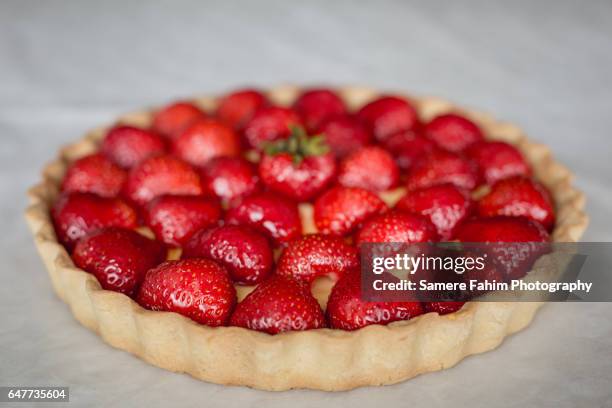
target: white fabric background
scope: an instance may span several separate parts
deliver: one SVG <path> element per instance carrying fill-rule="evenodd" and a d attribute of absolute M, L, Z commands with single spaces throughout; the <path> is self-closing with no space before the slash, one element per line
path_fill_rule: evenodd
<path fill-rule="evenodd" d="M 0 385 L 70 385 L 72 406 L 237 406 L 406 406 L 575 407 L 612 406 L 612 307 L 608 304 L 558 304 L 545 307 L 528 330 L 507 340 L 497 351 L 468 359 L 452 369 L 420 377 L 404 384 L 336 393 L 301 391 L 274 393 L 212 385 L 158 369 L 111 347 L 75 322 L 65 305 L 56 298 L 22 219 L 26 188 L 37 180 L 39 170 L 60 146 L 77 138 L 87 129 L 110 121 L 119 113 L 197 93 L 217 93 L 246 84 L 265 86 L 289 82 L 304 84 L 361 84 L 445 97 L 521 124 L 532 138 L 550 145 L 558 158 L 576 171 L 578 184 L 587 194 L 591 222 L 585 241 L 611 241 L 612 193 L 612 119 L 612 2 L 528 2 L 365 2 L 130 2 L 0 1 L 0 6 L 0 180 L 2 227 L 0 234 Z"/>

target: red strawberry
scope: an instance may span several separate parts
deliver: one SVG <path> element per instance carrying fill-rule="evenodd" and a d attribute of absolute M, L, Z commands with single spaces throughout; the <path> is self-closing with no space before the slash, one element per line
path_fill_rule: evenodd
<path fill-rule="evenodd" d="M 205 113 L 193 104 L 188 102 L 176 102 L 156 112 L 153 118 L 153 122 L 152 126 L 153 130 L 166 137 L 172 140 L 177 138 L 188 126 L 197 121 L 206 117 Z"/>
<path fill-rule="evenodd" d="M 358 118 L 364 123 L 377 140 L 383 141 L 393 134 L 403 131 L 414 129 L 418 122 L 418 118 L 417 113 L 413 106 L 406 100 L 395 96 L 384 96 L 369 103 L 360 109 L 357 114 Z"/>
<path fill-rule="evenodd" d="M 124 168 L 131 168 L 146 158 L 156 155 L 164 153 L 166 148 L 164 141 L 159 135 L 151 131 L 131 126 L 120 125 L 109 130 L 102 143 L 101 152 L 116 164 Z"/>
<path fill-rule="evenodd" d="M 238 156 L 240 153 L 240 141 L 238 135 L 229 127 L 218 120 L 210 119 L 205 119 L 196 122 L 188 127 L 174 142 L 173 146 L 173 150 L 176 155 L 187 162 L 195 166 L 203 166 L 215 157 L 230 156 Z"/>
<path fill-rule="evenodd" d="M 359 268 L 359 254 L 356 248 L 346 243 L 341 238 L 325 235 L 316 234 L 304 236 L 297 240 L 290 242 L 283 251 L 278 261 L 276 273 L 293 277 L 303 282 L 310 283 L 320 276 L 327 275 L 336 279 L 343 275 L 346 271 Z"/>
<path fill-rule="evenodd" d="M 453 313 L 461 309 L 466 302 L 453 302 L 449 301 L 447 302 L 428 302 L 424 303 L 424 308 L 426 313 L 433 312 L 443 315 Z"/>
<path fill-rule="evenodd" d="M 263 233 L 277 244 L 287 242 L 300 236 L 302 232 L 301 220 L 299 214 L 297 206 L 294 202 L 273 193 L 267 192 L 262 193 L 257 193 L 247 197 L 238 205 L 228 210 L 226 216 L 226 220 L 229 224 L 240 225 L 248 225 Z"/>
<path fill-rule="evenodd" d="M 179 247 L 184 245 L 194 233 L 203 228 L 208 227 L 218 222 L 221 216 L 221 209 L 219 204 L 216 199 L 212 199 L 201 196 L 177 196 L 165 195 L 157 198 L 150 203 L 147 209 L 147 214 L 146 218 L 148 226 L 152 229 L 158 239 L 163 242 L 169 245 Z"/>
<path fill-rule="evenodd" d="M 341 162 L 338 174 L 338 180 L 340 184 L 349 187 L 357 187 L 376 192 L 391 189 L 398 185 L 399 177 L 399 169 L 390 153 L 380 147 L 374 146 L 366 146 L 352 153 Z"/>
<path fill-rule="evenodd" d="M 68 193 L 73 192 L 94 193 L 101 196 L 108 197 L 114 197 L 119 193 L 126 179 L 127 175 L 125 171 L 100 154 L 92 154 L 76 160 L 68 169 L 62 182 L 61 191 Z"/>
<path fill-rule="evenodd" d="M 325 318 L 319 305 L 306 286 L 290 277 L 278 275 L 272 275 L 262 283 L 241 302 L 237 306 L 230 320 L 231 325 L 274 334 L 289 331 L 297 331 L 321 328 L 325 326 Z"/>
<path fill-rule="evenodd" d="M 359 273 L 347 273 L 338 281 L 332 290 L 327 305 L 327 315 L 330 326 L 335 329 L 354 330 L 373 324 L 387 324 L 396 321 L 407 320 L 423 313 L 423 308 L 420 302 L 367 302 L 361 299 L 361 285 Z"/>
<path fill-rule="evenodd" d="M 479 215 L 484 217 L 500 215 L 513 216 L 524 216 L 540 223 L 549 231 L 553 228 L 555 221 L 555 213 L 550 194 L 544 186 L 529 178 L 522 176 L 517 176 L 501 180 L 491 186 L 491 191 L 477 202 L 477 211 Z"/>
<path fill-rule="evenodd" d="M 128 178 L 123 190 L 124 195 L 133 202 L 143 206 L 149 202 L 157 196 L 169 194 L 174 195 L 198 195 L 202 194 L 202 189 L 199 176 L 195 170 L 188 164 L 174 157 L 165 155 L 148 158 L 140 163 L 130 171 Z"/>
<path fill-rule="evenodd" d="M 369 218 L 386 210 L 387 206 L 378 196 L 366 190 L 359 188 L 351 188 L 339 186 L 331 189 L 324 193 L 315 201 L 314 208 L 314 219 L 317 229 L 322 233 L 342 236 L 351 233 Z"/>
<path fill-rule="evenodd" d="M 427 218 L 417 214 L 405 213 L 397 211 L 391 211 L 376 216 L 367 221 L 358 233 L 356 237 L 356 246 L 365 243 L 408 243 L 431 242 L 439 241 L 435 226 Z"/>
<path fill-rule="evenodd" d="M 234 282 L 250 285 L 259 283 L 271 273 L 273 258 L 272 251 L 266 238 L 250 228 L 245 226 L 227 225 L 200 230 L 186 244 L 182 256 L 186 258 L 201 257 L 212 259 L 225 266 Z"/>
<path fill-rule="evenodd" d="M 459 152 L 465 149 L 475 143 L 483 140 L 483 135 L 479 127 L 467 118 L 459 115 L 450 113 L 438 116 L 425 125 L 424 129 L 425 135 L 435 142 L 438 146 L 446 150 L 454 152 Z"/>
<path fill-rule="evenodd" d="M 236 130 L 241 130 L 244 126 L 253 116 L 257 111 L 268 105 L 266 97 L 259 91 L 252 89 L 244 89 L 229 94 L 222 98 L 217 109 L 217 117 L 224 122 L 231 126 Z"/>
<path fill-rule="evenodd" d="M 244 159 L 236 157 L 221 157 L 211 160 L 201 172 L 202 182 L 206 192 L 228 202 L 235 200 L 253 193 L 259 189 L 259 179 L 254 165 Z"/>
<path fill-rule="evenodd" d="M 428 154 L 434 150 L 435 144 L 430 140 L 413 131 L 403 131 L 390 136 L 384 143 L 384 147 L 393 154 L 398 165 L 402 169 L 409 169 L 417 159 Z"/>
<path fill-rule="evenodd" d="M 114 226 L 126 228 L 137 228 L 137 214 L 131 207 L 119 198 L 105 198 L 89 193 L 71 193 L 60 197 L 53 207 L 52 216 L 59 241 L 71 249 L 77 240 L 89 233 L 100 228 Z"/>
<path fill-rule="evenodd" d="M 158 242 L 149 239 L 132 230 L 114 227 L 99 230 L 79 240 L 72 255 L 73 260 L 77 266 L 93 274 L 98 280 L 104 289 L 123 293 L 129 296 L 133 295 L 144 278 L 146 272 L 165 260 L 166 254 L 165 247 Z"/>
<path fill-rule="evenodd" d="M 262 181 L 269 189 L 280 193 L 290 198 L 300 201 L 305 201 L 320 193 L 333 180 L 336 170 L 335 160 L 321 136 L 315 136 L 309 137 L 302 128 L 294 127 L 290 138 L 268 143 L 265 149 L 265 153 L 259 164 L 259 174 Z"/>
<path fill-rule="evenodd" d="M 352 116 L 344 115 L 337 116 L 325 121 L 321 126 L 318 131 L 323 136 L 333 152 L 338 157 L 343 157 L 360 148 L 369 144 L 372 138 L 363 125 Z"/>
<path fill-rule="evenodd" d="M 466 155 L 476 163 L 478 167 L 482 177 L 488 184 L 492 184 L 502 179 L 518 175 L 530 176 L 531 169 L 519 151 L 511 145 L 504 142 L 486 142 L 482 141 L 471 146 L 466 150 Z"/>
<path fill-rule="evenodd" d="M 468 190 L 474 189 L 479 183 L 479 179 L 476 166 L 471 162 L 454 153 L 437 150 L 415 161 L 408 175 L 406 182 L 407 188 L 411 190 L 429 187 L 435 185 L 450 183 L 455 185 L 460 188 Z"/>
<path fill-rule="evenodd" d="M 293 107 L 296 112 L 301 118 L 308 131 L 313 132 L 317 130 L 326 119 L 339 115 L 346 114 L 346 108 L 341 98 L 335 93 L 328 89 L 313 89 L 302 93 L 295 103 Z"/>
<path fill-rule="evenodd" d="M 438 233 L 443 240 L 448 240 L 452 236 L 454 229 L 470 215 L 473 204 L 468 194 L 455 186 L 451 184 L 444 184 L 413 191 L 408 193 L 396 204 L 396 208 L 402 211 L 420 214 L 429 218 L 432 223 L 436 226 Z"/>
<path fill-rule="evenodd" d="M 148 271 L 138 293 L 137 300 L 140 305 L 148 309 L 156 311 L 167 311 L 179 313 L 199 323 L 210 326 L 222 326 L 227 324 L 231 313 L 236 303 L 236 291 L 230 280 L 226 270 L 220 265 L 212 260 L 199 258 L 174 261 L 167 261 Z"/>
<path fill-rule="evenodd" d="M 291 125 L 299 125 L 300 121 L 298 115 L 291 109 L 273 106 L 262 109 L 255 113 L 252 119 L 248 121 L 244 129 L 244 133 L 246 140 L 251 147 L 258 149 L 262 149 L 265 143 L 268 142 L 289 137 Z"/>

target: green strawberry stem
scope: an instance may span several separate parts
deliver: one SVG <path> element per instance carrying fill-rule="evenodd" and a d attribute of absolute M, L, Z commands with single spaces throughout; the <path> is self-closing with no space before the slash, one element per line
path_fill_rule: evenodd
<path fill-rule="evenodd" d="M 303 127 L 292 125 L 290 127 L 291 133 L 288 138 L 269 142 L 264 145 L 264 149 L 265 154 L 273 156 L 283 153 L 287 153 L 291 155 L 295 165 L 299 165 L 305 157 L 322 155 L 328 153 L 330 149 L 326 142 L 324 135 L 320 134 L 309 136 Z"/>

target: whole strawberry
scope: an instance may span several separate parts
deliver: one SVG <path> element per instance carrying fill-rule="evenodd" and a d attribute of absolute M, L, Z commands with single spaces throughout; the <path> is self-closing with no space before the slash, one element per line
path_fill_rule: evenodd
<path fill-rule="evenodd" d="M 162 195 L 201 195 L 203 192 L 199 175 L 190 165 L 172 156 L 164 155 L 152 157 L 143 161 L 131 170 L 123 189 L 123 194 L 132 202 L 140 206 L 144 206 L 156 197 Z"/>
<path fill-rule="evenodd" d="M 454 153 L 438 150 L 436 150 L 414 162 L 406 179 L 406 185 L 408 189 L 412 190 L 429 187 L 436 185 L 449 183 L 466 190 L 471 190 L 477 187 L 480 181 L 476 167 L 473 163 Z"/>
<path fill-rule="evenodd" d="M 311 89 L 301 94 L 294 104 L 293 108 L 301 118 L 307 130 L 313 132 L 317 130 L 325 120 L 336 116 L 346 114 L 346 108 L 341 98 L 334 92 L 328 89 Z"/>
<path fill-rule="evenodd" d="M 279 195 L 269 192 L 263 192 L 254 194 L 243 199 L 239 204 L 234 207 L 229 209 L 226 215 L 226 222 L 235 225 L 245 225 L 250 226 L 261 232 L 273 241 L 277 245 L 290 241 L 300 236 L 302 232 L 302 228 L 301 221 L 296 203 Z"/>
<path fill-rule="evenodd" d="M 119 125 L 109 130 L 104 139 L 101 146 L 101 151 L 105 156 L 118 165 L 127 169 L 131 168 L 145 159 L 155 155 L 163 154 L 166 149 L 164 140 L 157 134 L 149 130 L 138 128 L 133 126 Z"/>
<path fill-rule="evenodd" d="M 269 189 L 277 192 L 297 201 L 305 201 L 317 195 L 332 182 L 336 172 L 336 165 L 334 156 L 329 152 L 329 148 L 321 136 L 308 136 L 301 127 L 293 127 L 289 138 L 268 143 L 264 150 L 264 154 L 259 164 L 259 174 L 262 181 Z"/>
<path fill-rule="evenodd" d="M 236 303 L 236 291 L 230 280 L 226 270 L 220 265 L 212 260 L 199 258 L 174 261 L 167 261 L 148 271 L 137 295 L 137 302 L 142 306 L 150 310 L 175 312 L 183 315 L 199 323 L 210 326 L 225 326 Z"/>
<path fill-rule="evenodd" d="M 262 283 L 241 302 L 237 306 L 230 320 L 230 325 L 241 327 L 273 334 L 290 331 L 297 331 L 321 328 L 325 326 L 325 319 L 322 311 L 317 301 L 310 292 L 307 286 L 290 277 L 278 275 L 272 275 Z"/>
<path fill-rule="evenodd" d="M 253 193 L 259 190 L 259 179 L 255 166 L 251 163 L 239 157 L 221 157 L 213 159 L 204 167 L 200 173 L 205 192 L 209 194 L 214 195 L 226 202 L 232 202 L 240 198 Z"/>
<path fill-rule="evenodd" d="M 436 143 L 440 147 L 446 150 L 454 152 L 460 152 L 472 145 L 483 140 L 483 135 L 479 127 L 474 123 L 465 117 L 455 114 L 450 113 L 437 116 L 424 126 L 424 131 L 425 135 Z"/>
<path fill-rule="evenodd" d="M 339 280 L 333 288 L 328 301 L 326 313 L 330 326 L 335 329 L 354 330 L 373 324 L 387 324 L 396 321 L 407 320 L 423 313 L 423 308 L 420 302 L 367 302 L 361 299 L 361 285 L 359 273 L 347 273 Z"/>
<path fill-rule="evenodd" d="M 469 147 L 466 152 L 467 157 L 477 164 L 482 178 L 489 184 L 493 184 L 498 181 L 507 178 L 519 175 L 528 176 L 532 173 L 530 167 L 521 154 L 516 148 L 507 143 L 498 141 L 492 142 L 486 142 L 482 142 L 476 143 Z"/>
<path fill-rule="evenodd" d="M 217 109 L 217 116 L 218 118 L 238 131 L 242 130 L 245 125 L 254 115 L 257 111 L 269 105 L 267 99 L 260 91 L 253 89 L 244 89 L 228 94 L 222 98 Z"/>
<path fill-rule="evenodd" d="M 240 284 L 251 285 L 259 283 L 269 275 L 271 271 L 273 260 L 272 250 L 268 241 L 265 237 L 249 227 L 236 225 L 225 225 L 201 230 L 191 237 L 184 248 L 182 258 L 205 257 L 216 261 L 226 267 L 233 281 Z"/>
<path fill-rule="evenodd" d="M 555 213 L 550 194 L 544 186 L 528 177 L 520 176 L 510 177 L 499 181 L 492 186 L 490 192 L 477 202 L 477 213 L 483 217 L 500 215 L 513 216 L 523 216 L 540 223 L 549 231 L 553 228 L 555 221 Z"/>
<path fill-rule="evenodd" d="M 406 100 L 402 98 L 393 96 L 383 96 L 371 102 L 364 106 L 358 111 L 357 116 L 365 125 L 371 134 L 373 134 L 377 140 L 382 142 L 392 135 L 399 132 L 414 129 L 418 124 L 418 118 L 417 113 L 413 106 Z"/>
<path fill-rule="evenodd" d="M 200 109 L 190 102 L 177 102 L 163 108 L 155 113 L 153 119 L 152 129 L 156 132 L 172 140 L 176 139 L 185 129 L 193 123 L 206 117 L 206 114 Z"/>
<path fill-rule="evenodd" d="M 357 246 L 363 243 L 407 243 L 434 242 L 438 241 L 439 237 L 434 226 L 429 219 L 421 215 L 396 211 L 391 211 L 375 216 L 366 222 L 357 234 L 355 241 Z"/>
<path fill-rule="evenodd" d="M 195 166 L 205 166 L 212 158 L 227 156 L 227 157 L 238 156 L 240 153 L 240 141 L 238 136 L 233 129 L 218 120 L 212 119 L 204 119 L 196 122 L 191 125 L 174 140 L 173 147 L 173 151 L 178 157 Z"/>
<path fill-rule="evenodd" d="M 135 210 L 119 198 L 106 198 L 90 193 L 71 193 L 60 197 L 52 209 L 52 216 L 59 241 L 71 250 L 78 239 L 100 228 L 115 226 L 131 229 L 137 227 L 137 214 Z"/>
<path fill-rule="evenodd" d="M 446 302 L 428 302 L 424 303 L 425 313 L 434 312 L 440 315 L 444 315 L 448 314 L 453 313 L 461 309 L 466 302 L 458 302 L 448 301 Z"/>
<path fill-rule="evenodd" d="M 357 187 L 376 192 L 387 190 L 397 186 L 399 179 L 399 169 L 390 153 L 382 148 L 375 146 L 366 146 L 352 153 L 341 162 L 338 173 L 338 180 L 341 185 L 348 187 Z"/>
<path fill-rule="evenodd" d="M 387 209 L 386 205 L 378 196 L 371 192 L 360 188 L 354 188 L 338 186 L 331 189 L 321 195 L 314 203 L 314 221 L 318 231 L 324 234 L 331 234 L 341 236 L 351 233 L 370 217 L 383 212 Z"/>
<path fill-rule="evenodd" d="M 98 230 L 84 237 L 78 241 L 73 253 L 72 258 L 77 266 L 93 274 L 98 280 L 104 289 L 123 293 L 129 296 L 133 295 L 141 283 L 147 271 L 164 261 L 166 257 L 166 250 L 160 243 L 149 239 L 132 230 L 113 227 Z"/>
<path fill-rule="evenodd" d="M 334 154 L 338 157 L 343 157 L 360 148 L 369 144 L 372 138 L 371 135 L 361 123 L 352 116 L 346 115 L 341 115 L 330 118 L 322 123 L 317 132 L 323 136 Z"/>
<path fill-rule="evenodd" d="M 408 131 L 403 131 L 392 135 L 384 141 L 384 146 L 394 157 L 398 165 L 402 169 L 409 169 L 416 160 L 430 153 L 434 150 L 435 146 L 434 142 L 414 131 L 410 130 Z"/>
<path fill-rule="evenodd" d="M 91 193 L 106 197 L 113 197 L 119 194 L 126 180 L 127 176 L 125 171 L 100 154 L 92 154 L 76 160 L 68 169 L 61 184 L 61 190 L 66 193 L 76 192 Z"/>
<path fill-rule="evenodd" d="M 277 264 L 277 274 L 290 276 L 306 283 L 311 283 L 318 277 L 325 275 L 337 279 L 347 271 L 359 268 L 359 254 L 356 248 L 346 243 L 340 238 L 327 235 L 316 234 L 307 235 L 289 243 L 282 253 Z"/>
<path fill-rule="evenodd" d="M 293 110 L 286 108 L 271 106 L 259 110 L 255 114 L 247 123 L 243 131 L 246 140 L 250 147 L 261 150 L 266 142 L 288 138 L 291 132 L 290 127 L 294 125 L 300 125 L 300 120 L 297 114 Z"/>
<path fill-rule="evenodd" d="M 217 200 L 201 196 L 179 196 L 165 195 L 157 198 L 150 203 L 147 209 L 146 220 L 148 225 L 155 234 L 158 239 L 168 245 L 178 247 L 183 246 L 191 237 L 197 231 L 215 224 L 220 220 L 221 214 L 221 209 Z"/>

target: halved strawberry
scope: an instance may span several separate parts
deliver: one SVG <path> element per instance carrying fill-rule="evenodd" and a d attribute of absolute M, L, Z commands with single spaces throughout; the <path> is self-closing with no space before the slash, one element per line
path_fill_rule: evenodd
<path fill-rule="evenodd" d="M 220 220 L 221 214 L 221 209 L 217 200 L 201 196 L 179 196 L 166 195 L 155 198 L 148 206 L 146 218 L 147 224 L 152 230 L 160 241 L 172 246 L 179 247 L 184 245 L 191 237 L 197 231 L 215 224 Z"/>
<path fill-rule="evenodd" d="M 403 131 L 392 135 L 384 141 L 384 147 L 394 156 L 398 166 L 402 169 L 409 169 L 416 160 L 432 152 L 435 147 L 435 143 L 429 139 L 421 135 L 417 132 L 411 130 L 407 131 Z"/>
<path fill-rule="evenodd" d="M 244 135 L 249 145 L 256 149 L 262 149 L 267 141 L 268 142 L 289 137 L 291 132 L 290 127 L 293 125 L 300 125 L 300 120 L 297 114 L 291 109 L 273 106 L 262 109 L 255 113 L 251 120 L 246 123 L 244 130 Z"/>
<path fill-rule="evenodd" d="M 236 225 L 225 225 L 201 230 L 191 237 L 185 246 L 182 256 L 184 258 L 203 257 L 215 260 L 226 267 L 232 280 L 236 283 L 250 285 L 259 283 L 270 274 L 273 261 L 273 257 L 269 242 L 265 237 L 249 227 Z"/>
<path fill-rule="evenodd" d="M 372 138 L 372 136 L 361 123 L 352 116 L 346 115 L 342 115 L 333 117 L 323 122 L 317 132 L 323 136 L 334 154 L 338 157 L 343 157 L 360 148 L 369 144 Z"/>
<path fill-rule="evenodd" d="M 424 303 L 425 313 L 434 312 L 443 315 L 453 313 L 461 309 L 466 302 L 455 302 L 449 301 L 447 302 L 428 302 Z"/>
<path fill-rule="evenodd" d="M 418 116 L 416 111 L 409 101 L 399 97 L 393 96 L 383 96 L 371 102 L 364 106 L 358 111 L 357 116 L 366 126 L 370 132 L 374 135 L 377 140 L 382 142 L 392 135 L 399 132 L 413 129 L 419 124 Z"/>
<path fill-rule="evenodd" d="M 314 234 L 304 236 L 289 243 L 282 253 L 277 264 L 277 274 L 291 276 L 306 283 L 311 283 L 318 277 L 326 275 L 336 279 L 343 275 L 346 271 L 359 268 L 359 254 L 356 248 L 346 243 L 340 238 L 327 235 Z"/>
<path fill-rule="evenodd" d="M 333 288 L 327 304 L 327 316 L 330 326 L 335 329 L 354 330 L 373 324 L 381 324 L 385 325 L 394 321 L 407 320 L 423 313 L 423 308 L 420 302 L 367 302 L 361 299 L 361 285 L 359 272 L 345 274 L 336 284 Z"/>
<path fill-rule="evenodd" d="M 122 169 L 100 154 L 93 154 L 81 158 L 72 163 L 65 175 L 61 186 L 61 190 L 66 193 L 76 192 L 91 193 L 106 197 L 115 197 L 120 191 L 127 178 L 127 173 Z"/>
<path fill-rule="evenodd" d="M 176 139 L 188 126 L 197 121 L 206 117 L 207 114 L 190 102 L 176 102 L 161 109 L 154 114 L 152 128 L 155 131 L 171 140 Z"/>
<path fill-rule="evenodd" d="M 202 182 L 205 192 L 214 195 L 227 202 L 231 202 L 235 200 L 253 193 L 259 190 L 259 179 L 255 166 L 251 163 L 239 157 L 219 157 L 210 161 L 201 171 Z"/>
<path fill-rule="evenodd" d="M 127 181 L 124 186 L 123 193 L 130 201 L 141 206 L 145 205 L 157 196 L 169 194 L 170 195 L 199 195 L 203 192 L 199 176 L 195 170 L 188 164 L 174 157 L 166 155 L 150 157 L 140 163 L 130 171 Z"/>
<path fill-rule="evenodd" d="M 371 192 L 360 188 L 354 188 L 338 186 L 329 190 L 320 196 L 314 203 L 314 220 L 318 231 L 324 234 L 331 234 L 341 236 L 351 233 L 369 218 L 377 214 L 384 212 L 387 208 L 386 204 L 377 196 Z"/>
<path fill-rule="evenodd" d="M 241 327 L 273 334 L 289 331 L 297 331 L 321 328 L 325 326 L 325 319 L 322 311 L 317 301 L 310 292 L 307 286 L 290 277 L 278 275 L 272 275 L 262 283 L 241 302 L 237 306 L 230 320 L 230 325 Z"/>
<path fill-rule="evenodd" d="M 346 113 L 346 108 L 342 99 L 334 92 L 328 89 L 311 89 L 301 94 L 296 101 L 293 107 L 302 120 L 306 128 L 309 132 L 313 132 L 317 130 L 325 120 L 338 115 L 342 115 Z"/>
<path fill-rule="evenodd" d="M 456 154 L 440 150 L 436 150 L 414 162 L 407 177 L 406 184 L 407 188 L 412 190 L 429 187 L 442 184 L 451 183 L 462 189 L 471 190 L 477 187 L 480 181 L 476 166 L 470 161 Z"/>
<path fill-rule="evenodd" d="M 52 216 L 59 241 L 69 249 L 72 249 L 76 241 L 89 233 L 101 228 L 115 226 L 131 229 L 137 227 L 137 214 L 135 210 L 119 198 L 106 198 L 90 193 L 72 193 L 61 196 L 55 204 L 52 210 Z"/>
<path fill-rule="evenodd" d="M 133 126 L 119 125 L 109 130 L 104 139 L 101 146 L 101 152 L 108 158 L 121 167 L 130 169 L 143 160 L 152 156 L 164 153 L 166 149 L 165 141 L 156 133 L 149 130 L 138 128 Z"/>
<path fill-rule="evenodd" d="M 217 111 L 217 117 L 221 120 L 234 128 L 235 130 L 240 131 L 244 126 L 253 116 L 257 111 L 268 105 L 267 99 L 260 91 L 253 89 L 245 89 L 233 92 L 223 97 L 220 101 Z"/>
<path fill-rule="evenodd" d="M 230 127 L 219 121 L 214 119 L 204 119 L 196 122 L 191 125 L 174 141 L 173 150 L 176 155 L 187 162 L 195 166 L 204 166 L 212 159 L 218 157 L 227 157 L 238 156 L 240 153 L 240 141 L 238 136 Z"/>
<path fill-rule="evenodd" d="M 352 153 L 341 161 L 338 173 L 338 182 L 342 185 L 348 187 L 357 187 L 376 192 L 387 190 L 397 186 L 399 179 L 399 169 L 390 153 L 380 147 L 374 146 L 366 146 Z"/>
<path fill-rule="evenodd" d="M 537 182 L 527 177 L 521 176 L 510 177 L 499 181 L 492 186 L 490 192 L 477 202 L 477 211 L 479 215 L 484 217 L 500 215 L 513 216 L 524 216 L 542 224 L 549 232 L 553 228 L 555 221 L 555 213 L 550 194 L 544 186 Z"/>
<path fill-rule="evenodd" d="M 487 142 L 483 141 L 470 146 L 466 151 L 466 155 L 476 163 L 483 179 L 489 184 L 493 184 L 499 180 L 518 175 L 529 176 L 531 172 L 530 166 L 525 160 L 520 152 L 513 146 L 507 143 L 498 141 L 492 142 Z"/>
<path fill-rule="evenodd" d="M 166 250 L 161 243 L 147 238 L 132 230 L 113 227 L 98 230 L 80 239 L 76 245 L 72 257 L 77 266 L 93 274 L 98 280 L 104 289 L 123 293 L 129 296 L 133 295 L 141 283 L 147 271 L 164 261 L 166 257 Z"/>
<path fill-rule="evenodd" d="M 438 241 L 439 237 L 434 226 L 429 219 L 418 214 L 399 212 L 401 211 L 390 211 L 383 214 L 378 215 L 365 222 L 363 226 L 356 235 L 355 241 L 358 246 L 363 243 L 407 243 L 434 242 Z"/>
<path fill-rule="evenodd" d="M 211 260 L 202 258 L 194 258 L 175 261 L 167 261 L 148 271 L 137 295 L 137 302 L 145 308 L 156 311 L 167 311 L 179 313 L 199 323 L 210 326 L 225 326 L 236 303 L 236 291 L 224 267 Z"/>
<path fill-rule="evenodd" d="M 440 147 L 446 150 L 454 152 L 459 152 L 478 142 L 483 140 L 483 136 L 482 132 L 478 126 L 470 120 L 457 114 L 450 113 L 437 116 L 424 126 L 424 131 L 425 135 L 436 143 Z"/>

